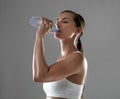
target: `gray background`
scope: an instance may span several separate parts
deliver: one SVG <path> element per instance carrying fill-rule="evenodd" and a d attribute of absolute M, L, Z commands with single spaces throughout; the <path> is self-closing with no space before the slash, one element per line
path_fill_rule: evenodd
<path fill-rule="evenodd" d="M 120 43 L 120 38 L 119 40 L 120 35 L 119 31 L 120 27 L 120 0 L 0 0 L 0 99 L 45 99 L 45 95 L 42 89 L 42 84 L 32 82 L 32 55 L 36 29 L 32 27 L 28 24 L 28 20 L 29 20 L 31 16 L 44 16 L 49 18 L 54 21 L 59 13 L 63 10 L 68 9 L 75 11 L 81 14 L 85 18 L 86 22 L 86 29 L 84 35 L 82 39 L 85 54 L 88 60 L 89 67 L 86 82 L 85 99 L 120 99 L 120 64 Z M 53 34 L 46 36 L 45 43 L 45 54 L 48 65 L 54 62 L 60 53 L 59 42 L 53 38 Z"/>

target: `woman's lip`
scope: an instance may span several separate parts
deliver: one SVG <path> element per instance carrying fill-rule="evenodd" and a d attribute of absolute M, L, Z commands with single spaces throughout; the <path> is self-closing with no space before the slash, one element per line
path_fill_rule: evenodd
<path fill-rule="evenodd" d="M 59 28 L 57 32 L 60 32 L 60 30 Z"/>
<path fill-rule="evenodd" d="M 57 28 L 56 32 L 60 32 L 60 30 L 61 29 Z"/>

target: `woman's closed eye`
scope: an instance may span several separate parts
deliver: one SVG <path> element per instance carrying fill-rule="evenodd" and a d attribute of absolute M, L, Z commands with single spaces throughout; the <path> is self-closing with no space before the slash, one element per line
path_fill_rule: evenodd
<path fill-rule="evenodd" d="M 60 22 L 65 23 L 70 23 L 66 20 L 63 20 Z"/>
<path fill-rule="evenodd" d="M 58 21 L 57 19 L 56 23 L 60 22 L 63 23 L 70 23 L 66 20 L 64 20 Z"/>
<path fill-rule="evenodd" d="M 64 19 L 59 20 L 61 19 L 57 19 L 56 22 L 57 23 L 58 22 L 65 23 L 69 23 L 69 22 L 68 18 L 62 18 Z"/>

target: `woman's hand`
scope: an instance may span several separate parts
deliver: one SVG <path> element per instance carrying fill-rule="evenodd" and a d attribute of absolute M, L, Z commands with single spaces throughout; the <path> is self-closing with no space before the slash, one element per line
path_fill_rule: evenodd
<path fill-rule="evenodd" d="M 41 17 L 42 23 L 41 25 L 36 32 L 36 36 L 39 37 L 43 37 L 43 38 L 51 31 L 53 23 L 52 21 L 44 17 Z"/>

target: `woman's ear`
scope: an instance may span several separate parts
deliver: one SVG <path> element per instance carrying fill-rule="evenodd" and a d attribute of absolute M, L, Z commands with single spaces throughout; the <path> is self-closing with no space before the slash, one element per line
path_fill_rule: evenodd
<path fill-rule="evenodd" d="M 82 32 L 82 28 L 81 27 L 77 27 L 76 34 L 78 34 Z"/>

